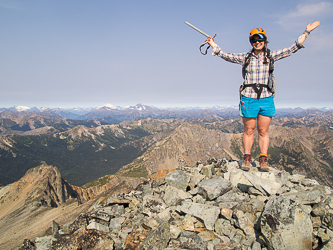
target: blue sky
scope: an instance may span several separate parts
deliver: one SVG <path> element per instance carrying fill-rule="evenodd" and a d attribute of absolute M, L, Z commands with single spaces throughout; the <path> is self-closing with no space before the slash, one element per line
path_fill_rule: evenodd
<path fill-rule="evenodd" d="M 199 51 L 199 46 L 206 38 L 188 26 L 184 22 L 189 22 L 211 35 L 218 34 L 214 41 L 227 52 L 246 52 L 252 48 L 248 40 L 249 31 L 256 27 L 262 27 L 267 31 L 270 49 L 275 50 L 290 46 L 304 30 L 308 23 L 318 20 L 322 23 L 305 41 L 305 48 L 275 64 L 275 76 L 278 82 L 275 102 L 277 107 L 333 107 L 332 95 L 333 35 L 333 1 L 296 0 L 220 1 L 212 0 L 208 2 L 188 0 L 149 1 L 127 0 L 119 1 L 103 0 L 96 1 L 76 0 L 67 1 L 61 0 L 53 1 L 31 0 L 27 1 L 7 0 L 0 0 L 0 107 L 8 107 L 16 105 L 43 107 L 96 107 L 107 103 L 122 106 L 141 104 L 169 107 L 179 106 L 215 106 L 238 105 L 239 98 L 238 89 L 242 81 L 240 65 L 229 63 L 211 55 L 202 56 Z"/>

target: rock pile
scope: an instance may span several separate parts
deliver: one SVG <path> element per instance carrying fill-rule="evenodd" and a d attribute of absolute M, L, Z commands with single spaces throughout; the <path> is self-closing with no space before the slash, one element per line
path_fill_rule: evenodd
<path fill-rule="evenodd" d="M 81 214 L 75 221 L 65 224 L 61 228 L 54 222 L 52 226 L 53 235 L 35 239 L 34 242 L 25 241 L 21 249 L 162 249 L 240 249 L 245 250 L 276 249 L 280 250 L 333 249 L 333 190 L 314 181 L 296 173 L 291 174 L 271 168 L 269 172 L 259 172 L 255 166 L 248 173 L 239 169 L 239 162 L 233 161 L 211 159 L 207 165 L 199 164 L 193 167 L 182 165 L 172 172 L 166 173 L 164 178 L 152 179 L 129 193 L 100 198 L 85 214 Z"/>

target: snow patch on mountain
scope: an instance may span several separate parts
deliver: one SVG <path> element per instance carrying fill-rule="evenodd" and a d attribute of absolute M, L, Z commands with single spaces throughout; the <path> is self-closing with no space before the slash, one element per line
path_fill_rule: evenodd
<path fill-rule="evenodd" d="M 109 104 L 106 104 L 98 108 L 110 109 L 108 110 L 118 109 L 122 109 L 120 107 L 116 106 L 113 105 L 108 103 Z"/>
<path fill-rule="evenodd" d="M 26 111 L 30 109 L 30 107 L 26 106 L 14 106 L 14 108 L 15 110 L 20 112 L 21 111 Z"/>

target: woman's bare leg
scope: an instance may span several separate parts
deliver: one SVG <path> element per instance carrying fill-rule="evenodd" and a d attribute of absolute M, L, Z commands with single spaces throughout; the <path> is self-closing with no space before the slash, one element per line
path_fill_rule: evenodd
<path fill-rule="evenodd" d="M 263 115 L 258 115 L 257 122 L 257 128 L 259 136 L 259 143 L 260 153 L 263 154 L 267 154 L 269 143 L 269 136 L 268 132 L 270 123 L 271 123 L 272 117 L 262 116 Z"/>
<path fill-rule="evenodd" d="M 243 138 L 243 142 L 244 154 L 251 154 L 251 150 L 253 143 L 253 135 L 255 131 L 257 120 L 257 118 L 243 118 L 244 129 Z"/>

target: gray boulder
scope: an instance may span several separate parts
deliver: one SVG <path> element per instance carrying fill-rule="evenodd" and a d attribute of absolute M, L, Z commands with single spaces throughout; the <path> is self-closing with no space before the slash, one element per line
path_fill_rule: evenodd
<path fill-rule="evenodd" d="M 289 177 L 289 181 L 291 181 L 293 183 L 298 183 L 296 184 L 300 183 L 303 183 L 305 180 L 305 176 L 303 175 L 297 174 L 293 174 L 295 175 L 290 175 Z"/>
<path fill-rule="evenodd" d="M 87 227 L 87 229 L 93 229 L 101 231 L 105 231 L 103 232 L 107 233 L 109 232 L 109 226 L 108 226 L 95 222 L 96 221 L 92 221 Z"/>
<path fill-rule="evenodd" d="M 121 226 L 125 219 L 122 217 L 116 217 L 118 218 L 114 218 L 110 220 L 110 224 L 109 225 L 110 231 L 117 232 L 117 233 L 121 230 Z"/>
<path fill-rule="evenodd" d="M 237 205 L 237 204 L 246 200 L 249 200 L 249 196 L 246 194 L 242 195 L 238 193 L 234 190 L 233 189 L 219 197 L 215 200 L 216 204 L 217 204 L 221 207 L 231 209 Z"/>
<path fill-rule="evenodd" d="M 232 189 L 232 186 L 230 182 L 220 177 L 221 178 L 211 179 L 207 179 L 202 181 L 198 183 L 199 190 L 199 194 L 200 194 L 207 200 L 212 200 L 226 193 Z"/>
<path fill-rule="evenodd" d="M 279 192 L 280 188 L 281 188 L 281 184 L 275 181 L 275 174 L 270 173 L 252 172 L 244 172 L 244 175 L 247 180 L 251 183 L 253 187 L 261 191 L 262 189 L 269 195 L 273 195 Z"/>
<path fill-rule="evenodd" d="M 240 210 L 238 210 L 234 212 L 233 216 L 235 219 L 235 225 L 241 229 L 242 229 L 245 234 L 248 235 L 253 235 L 254 233 L 254 223 L 251 219 L 251 216 L 247 216 L 249 215 Z"/>
<path fill-rule="evenodd" d="M 274 171 L 268 172 L 262 173 L 264 172 L 257 172 L 253 171 L 249 172 L 245 172 L 239 169 L 237 169 L 230 172 L 229 180 L 233 186 L 238 188 L 242 191 L 248 193 L 250 187 L 254 188 L 259 191 L 262 195 L 273 195 L 279 192 L 282 185 L 277 180 L 281 180 L 280 176 L 276 177 L 276 173 Z"/>
<path fill-rule="evenodd" d="M 324 187 L 322 186 L 317 186 L 312 189 L 311 190 L 294 192 L 285 193 L 285 195 L 301 204 L 307 205 L 308 204 L 316 204 L 322 201 L 327 197 L 326 193 L 322 192 L 324 191 Z"/>
<path fill-rule="evenodd" d="M 105 222 L 109 222 L 111 218 L 112 213 L 111 211 L 111 207 L 107 207 L 105 208 L 100 208 L 95 210 L 90 213 L 90 218 L 93 218 L 105 221 Z"/>
<path fill-rule="evenodd" d="M 34 242 L 36 249 L 41 250 L 49 250 L 51 248 L 52 244 L 53 241 L 56 240 L 53 236 L 46 236 L 42 237 L 39 237 L 35 238 Z"/>
<path fill-rule="evenodd" d="M 164 222 L 159 225 L 157 229 L 152 231 L 142 243 L 139 248 L 139 250 L 161 249 L 161 250 L 166 248 L 170 239 L 171 236 L 170 229 L 168 222 Z"/>
<path fill-rule="evenodd" d="M 142 211 L 149 216 L 150 216 L 153 214 L 159 213 L 162 212 L 168 207 L 160 197 L 155 196 L 151 195 L 148 195 L 143 197 Z"/>
<path fill-rule="evenodd" d="M 176 170 L 172 172 L 171 172 L 166 175 L 164 179 L 166 180 L 169 185 L 185 191 L 189 184 L 190 178 L 191 178 L 190 175 L 180 170 Z"/>
<path fill-rule="evenodd" d="M 235 229 L 229 220 L 223 219 L 224 218 L 220 218 L 215 222 L 214 229 L 215 227 L 215 231 L 218 235 L 223 236 L 223 235 L 228 236 L 232 234 L 232 231 L 235 231 Z"/>
<path fill-rule="evenodd" d="M 190 184 L 191 188 L 195 187 L 199 182 L 206 178 L 206 176 L 198 173 L 196 173 L 191 176 Z"/>
<path fill-rule="evenodd" d="M 214 174 L 215 176 L 215 172 L 214 165 L 205 165 L 207 166 L 203 166 L 201 172 L 201 174 L 206 176 L 207 178 L 211 178 Z"/>
<path fill-rule="evenodd" d="M 207 249 L 207 242 L 203 241 L 201 237 L 196 234 L 192 232 L 188 232 L 184 231 L 185 232 L 182 232 L 179 238 L 180 246 L 183 249 L 199 250 L 203 250 Z"/>
<path fill-rule="evenodd" d="M 186 192 L 182 190 L 172 186 L 168 186 L 165 190 L 165 192 L 163 198 L 163 199 L 168 206 L 173 206 L 180 205 L 183 200 L 187 199 L 191 198 L 190 197 Z"/>
<path fill-rule="evenodd" d="M 307 213 L 303 211 L 302 206 L 293 200 L 286 196 L 271 196 L 268 201 L 263 212 L 260 223 L 261 231 L 266 241 L 266 243 L 270 249 L 289 250 L 291 249 L 296 250 L 312 249 L 312 235 L 313 231 L 311 219 Z"/>
<path fill-rule="evenodd" d="M 220 209 L 218 207 L 204 204 L 193 203 L 189 202 L 184 202 L 180 207 L 180 211 L 184 213 L 189 214 L 201 219 L 204 223 L 207 229 L 209 230 L 213 230 L 215 222 L 217 220 L 220 213 Z"/>
<path fill-rule="evenodd" d="M 331 230 L 333 230 L 333 211 L 331 210 L 325 214 L 322 219 L 322 224 Z"/>

